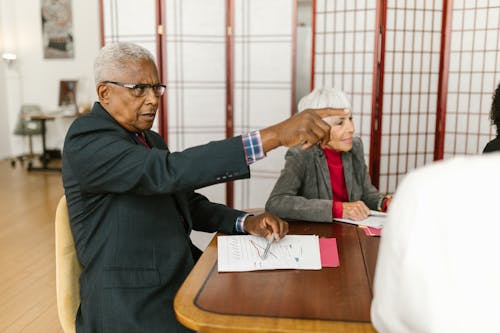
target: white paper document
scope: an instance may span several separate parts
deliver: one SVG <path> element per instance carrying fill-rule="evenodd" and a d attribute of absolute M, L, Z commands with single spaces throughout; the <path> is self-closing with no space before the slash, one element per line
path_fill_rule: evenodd
<path fill-rule="evenodd" d="M 278 241 L 274 241 L 271 245 L 270 250 L 266 259 L 261 259 L 268 241 L 265 238 L 251 235 L 235 235 L 231 236 L 218 236 L 217 240 L 218 254 L 218 272 L 230 272 L 279 269 L 306 269 L 317 270 L 321 269 L 321 264 L 318 235 L 288 235 Z"/>
<path fill-rule="evenodd" d="M 387 213 L 370 210 L 370 215 L 366 219 L 358 221 L 350 220 L 352 219 L 334 218 L 335 222 L 336 221 L 359 225 L 382 229 L 386 219 Z"/>

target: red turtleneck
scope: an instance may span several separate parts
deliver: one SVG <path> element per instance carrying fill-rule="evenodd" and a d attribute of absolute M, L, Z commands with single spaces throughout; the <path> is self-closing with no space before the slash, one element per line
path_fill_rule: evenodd
<path fill-rule="evenodd" d="M 333 150 L 334 149 L 324 148 L 323 150 L 325 155 L 330 175 L 330 179 L 333 198 L 333 202 L 332 213 L 334 218 L 343 218 L 343 209 L 342 202 L 349 202 L 348 194 L 345 181 L 342 161 L 341 156 L 341 152 Z"/>

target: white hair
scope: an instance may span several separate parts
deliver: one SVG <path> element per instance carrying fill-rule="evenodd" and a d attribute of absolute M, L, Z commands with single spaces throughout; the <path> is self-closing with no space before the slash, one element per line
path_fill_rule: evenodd
<path fill-rule="evenodd" d="M 342 90 L 334 88 L 319 88 L 314 90 L 307 95 L 301 98 L 298 104 L 298 111 L 300 112 L 307 109 L 336 108 L 341 109 L 351 109 L 351 104 L 348 97 Z"/>
<path fill-rule="evenodd" d="M 108 77 L 114 73 L 118 73 L 124 70 L 128 66 L 130 62 L 139 62 L 145 60 L 155 63 L 154 58 L 150 51 L 149 51 L 143 47 L 133 43 L 127 42 L 120 42 L 118 43 L 108 44 L 103 47 L 96 58 L 94 64 L 94 76 L 96 84 L 108 80 L 113 80 L 113 77 Z"/>

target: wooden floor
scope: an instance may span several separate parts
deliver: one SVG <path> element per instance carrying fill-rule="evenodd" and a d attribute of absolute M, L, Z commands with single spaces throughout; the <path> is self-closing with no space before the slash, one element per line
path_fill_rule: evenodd
<path fill-rule="evenodd" d="M 55 333 L 62 332 L 57 315 L 55 285 L 54 228 L 54 219 L 56 206 L 63 193 L 61 174 L 57 172 L 28 172 L 19 165 L 15 169 L 11 168 L 9 161 L 0 160 L 0 167 L 0 328 L 0 332 L 12 332 Z"/>

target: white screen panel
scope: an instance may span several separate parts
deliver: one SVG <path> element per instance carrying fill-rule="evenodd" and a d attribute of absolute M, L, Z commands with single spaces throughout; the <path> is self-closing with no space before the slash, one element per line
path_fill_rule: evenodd
<path fill-rule="evenodd" d="M 167 99 L 168 129 L 169 146 L 172 151 L 178 151 L 214 140 L 225 139 L 226 73 L 225 40 L 225 0 L 166 0 L 165 12 L 166 30 Z M 216 185 L 202 189 L 200 192 L 207 195 L 214 202 L 225 202 L 225 185 Z"/>
<path fill-rule="evenodd" d="M 277 0 L 273 1 L 263 0 L 235 0 L 234 5 L 234 52 L 235 56 L 234 63 L 234 113 L 235 135 L 241 134 L 256 129 L 260 129 L 289 117 L 291 113 L 292 85 L 292 44 L 293 22 L 293 2 L 288 0 Z M 239 208 L 252 208 L 263 207 L 284 163 L 282 158 L 285 150 L 271 151 L 267 157 L 251 166 L 252 179 L 235 182 L 235 194 L 234 207 Z"/>

